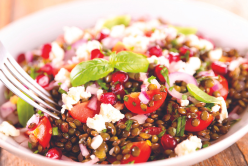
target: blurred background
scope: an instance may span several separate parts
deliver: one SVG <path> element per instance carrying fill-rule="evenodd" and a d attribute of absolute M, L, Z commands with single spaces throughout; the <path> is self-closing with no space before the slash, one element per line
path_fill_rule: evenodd
<path fill-rule="evenodd" d="M 75 1 L 73 0 L 0 0 L 0 29 L 2 28 L 11 22 L 27 15 L 47 7 L 67 2 L 71 1 Z M 243 17 L 247 19 L 248 21 L 248 0 L 195 0 L 197 1 L 201 1 L 221 7 L 226 9 Z"/>

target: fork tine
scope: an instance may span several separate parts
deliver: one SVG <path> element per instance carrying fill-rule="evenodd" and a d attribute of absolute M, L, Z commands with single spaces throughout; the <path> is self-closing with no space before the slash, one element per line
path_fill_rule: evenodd
<path fill-rule="evenodd" d="M 13 85 L 6 77 L 1 69 L 0 70 L 0 79 L 8 88 L 9 89 L 18 96 L 24 100 L 28 103 L 33 106 L 39 110 L 40 110 L 45 113 L 46 113 L 51 116 L 57 119 L 61 119 L 59 117 L 48 111 L 42 107 L 38 104 L 36 103 L 31 99 L 24 94 Z"/>
<path fill-rule="evenodd" d="M 37 96 L 31 92 L 25 87 L 14 77 L 13 76 L 9 71 L 5 65 L 3 65 L 2 70 L 4 72 L 6 76 L 10 81 L 13 84 L 22 91 L 28 95 L 36 101 L 42 104 L 46 107 L 58 113 L 62 113 L 56 109 L 48 104 L 42 100 Z"/>
<path fill-rule="evenodd" d="M 51 95 L 43 88 L 35 81 L 23 70 L 13 57 L 9 54 L 7 56 L 9 60 L 11 63 L 21 75 L 35 87 L 48 97 L 51 97 Z"/>
<path fill-rule="evenodd" d="M 46 100 L 53 104 L 58 106 L 58 104 L 56 103 L 51 99 L 42 93 L 37 89 L 29 82 L 21 75 L 18 72 L 13 66 L 8 59 L 6 59 L 5 64 L 11 72 L 19 81 L 23 83 L 23 85 L 27 86 L 29 88 L 33 91 L 39 96 L 45 100 Z M 29 75 L 28 77 L 30 77 Z"/>

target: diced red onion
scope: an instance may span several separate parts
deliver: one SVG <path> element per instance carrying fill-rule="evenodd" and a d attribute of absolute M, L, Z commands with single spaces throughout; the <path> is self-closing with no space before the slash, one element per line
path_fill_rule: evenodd
<path fill-rule="evenodd" d="M 33 53 L 31 52 L 27 52 L 25 53 L 25 57 L 27 61 L 28 62 L 32 62 L 33 60 Z"/>
<path fill-rule="evenodd" d="M 9 101 L 5 103 L 1 106 L 0 112 L 1 110 L 1 115 L 4 119 L 5 118 L 9 115 L 16 110 L 16 105 L 12 103 Z"/>
<path fill-rule="evenodd" d="M 61 84 L 60 88 L 67 92 L 68 92 L 69 88 L 67 83 L 65 82 Z"/>
<path fill-rule="evenodd" d="M 79 162 L 82 162 L 84 158 L 81 153 L 79 153 L 78 158 Z"/>
<path fill-rule="evenodd" d="M 198 73 L 198 76 L 210 76 L 214 77 L 215 75 L 213 71 L 214 70 L 210 70 L 208 71 L 202 71 Z"/>
<path fill-rule="evenodd" d="M 86 91 L 92 93 L 90 94 L 96 95 L 98 90 L 99 90 L 99 86 L 95 85 L 97 84 L 93 84 L 89 86 L 86 88 Z"/>
<path fill-rule="evenodd" d="M 72 44 L 72 48 L 75 48 L 76 49 L 82 45 L 88 42 L 86 41 L 88 40 L 82 39 Z"/>
<path fill-rule="evenodd" d="M 229 114 L 228 119 L 231 120 L 239 119 L 240 117 L 241 116 L 236 113 L 239 109 L 241 107 L 238 105 L 235 107 L 234 108 Z"/>
<path fill-rule="evenodd" d="M 194 104 L 196 104 L 200 102 L 201 101 L 199 101 L 193 97 L 189 96 L 188 95 L 188 100 L 192 102 Z"/>
<path fill-rule="evenodd" d="M 102 42 L 103 46 L 108 49 L 112 49 L 117 43 L 118 41 L 119 43 L 120 39 L 111 37 L 107 37 L 103 39 Z"/>
<path fill-rule="evenodd" d="M 148 117 L 147 115 L 143 114 L 139 114 L 137 115 L 136 115 L 130 118 L 130 119 L 137 120 L 139 124 L 144 124 L 146 120 Z"/>
<path fill-rule="evenodd" d="M 69 49 L 71 50 L 67 50 L 64 55 L 64 61 L 67 62 L 68 60 L 72 60 L 72 58 L 76 55 L 74 49 Z"/>
<path fill-rule="evenodd" d="M 62 155 L 61 160 L 66 161 L 67 161 L 76 162 L 70 158 L 69 158 L 64 155 Z"/>
<path fill-rule="evenodd" d="M 26 140 L 20 144 L 22 146 L 26 148 L 28 148 L 28 144 L 29 140 Z"/>
<path fill-rule="evenodd" d="M 19 122 L 18 115 L 17 116 L 14 112 L 12 113 L 11 114 L 7 116 L 6 120 L 12 122 L 13 125 L 17 124 Z"/>
<path fill-rule="evenodd" d="M 89 102 L 87 107 L 93 110 L 97 110 L 97 104 L 98 100 L 96 95 L 95 94 Z"/>
<path fill-rule="evenodd" d="M 98 162 L 99 160 L 96 156 L 95 158 L 89 161 L 82 164 L 83 165 L 92 165 Z"/>
<path fill-rule="evenodd" d="M 84 157 L 89 155 L 89 152 L 87 148 L 85 148 L 87 147 L 82 144 L 79 144 L 79 145 L 81 152 L 82 156 L 84 156 Z"/>
<path fill-rule="evenodd" d="M 146 91 L 142 91 L 139 96 L 140 101 L 145 104 L 148 104 L 150 100 L 149 96 L 147 95 Z"/>
<path fill-rule="evenodd" d="M 169 73 L 170 86 L 166 83 L 166 86 L 170 95 L 178 99 L 182 99 L 182 96 L 183 94 L 177 91 L 173 88 L 172 92 L 171 90 L 170 92 L 169 88 L 170 87 L 174 85 L 175 81 L 183 81 L 187 83 L 191 83 L 192 84 L 197 85 L 197 81 L 196 80 L 193 76 L 186 73 L 180 72 L 174 72 L 170 74 Z"/>
<path fill-rule="evenodd" d="M 49 90 L 49 91 L 53 89 L 54 87 L 58 85 L 58 82 L 54 81 L 50 82 L 48 86 L 43 89 L 48 90 Z"/>
<path fill-rule="evenodd" d="M 35 114 L 28 120 L 26 127 L 27 129 L 28 127 L 31 123 L 33 123 L 38 124 L 40 119 L 39 115 Z"/>
<path fill-rule="evenodd" d="M 146 85 L 142 84 L 141 87 L 141 91 L 146 91 L 147 89 Z"/>
<path fill-rule="evenodd" d="M 216 91 L 222 88 L 221 86 L 222 86 L 217 80 L 213 79 L 214 81 L 214 86 L 212 88 L 213 91 Z"/>
<path fill-rule="evenodd" d="M 79 62 L 78 58 L 75 56 L 73 57 L 72 58 L 72 59 L 67 61 L 68 64 L 78 64 Z"/>
<path fill-rule="evenodd" d="M 120 102 L 117 102 L 117 103 L 113 105 L 113 107 L 119 110 L 125 109 L 124 108 L 124 104 Z"/>
<path fill-rule="evenodd" d="M 16 142 L 20 144 L 26 141 L 29 141 L 29 138 L 22 133 L 18 136 L 12 138 L 16 141 Z"/>

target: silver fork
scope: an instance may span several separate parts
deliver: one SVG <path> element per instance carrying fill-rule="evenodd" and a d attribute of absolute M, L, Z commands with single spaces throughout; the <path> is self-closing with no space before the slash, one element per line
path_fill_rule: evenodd
<path fill-rule="evenodd" d="M 51 116 L 57 119 L 59 119 L 59 117 L 55 115 L 51 112 L 46 109 L 49 109 L 55 111 L 53 112 L 62 113 L 54 107 L 48 104 L 48 102 L 54 105 L 58 106 L 58 104 L 54 102 L 51 98 L 51 95 L 44 89 L 34 80 L 22 69 L 16 61 L 5 48 L 1 41 L 0 42 L 0 79 L 5 85 L 10 90 L 18 96 L 34 107 Z M 32 90 L 33 92 L 29 91 Z M 37 94 L 38 96 L 34 95 Z"/>

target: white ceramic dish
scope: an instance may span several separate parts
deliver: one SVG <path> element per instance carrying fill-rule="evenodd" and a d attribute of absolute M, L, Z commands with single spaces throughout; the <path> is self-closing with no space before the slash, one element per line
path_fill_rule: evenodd
<path fill-rule="evenodd" d="M 83 28 L 92 26 L 98 18 L 110 15 L 123 14 L 127 13 L 136 16 L 140 16 L 149 15 L 153 17 L 162 17 L 173 24 L 197 27 L 203 34 L 212 39 L 220 46 L 233 47 L 243 52 L 248 49 L 248 22 L 245 20 L 229 12 L 207 4 L 194 1 L 164 0 L 158 0 L 154 1 L 146 0 L 104 0 L 92 0 L 90 1 L 78 1 L 50 8 L 29 16 L 13 23 L 0 31 L 0 38 L 4 43 L 13 56 L 23 51 L 30 50 L 46 42 L 51 41 L 62 33 L 62 27 L 66 25 L 69 26 L 75 25 Z M 181 157 L 151 162 L 139 164 L 135 165 L 146 166 L 153 164 L 158 166 L 161 165 L 168 165 L 172 166 L 177 165 L 192 165 L 210 157 L 222 151 L 231 145 L 248 132 L 248 113 L 247 111 L 242 115 L 242 120 L 233 126 L 229 132 L 213 145 L 196 153 Z M 71 162 L 52 160 L 39 155 L 34 154 L 28 150 L 21 147 L 10 138 L 1 135 L 0 146 L 17 156 L 22 158 L 37 165 L 49 166 L 54 165 L 64 166 L 72 164 Z M 3 103 L 3 85 L 0 81 L 0 103 Z M 75 165 L 84 165 L 79 163 L 72 163 Z"/>

